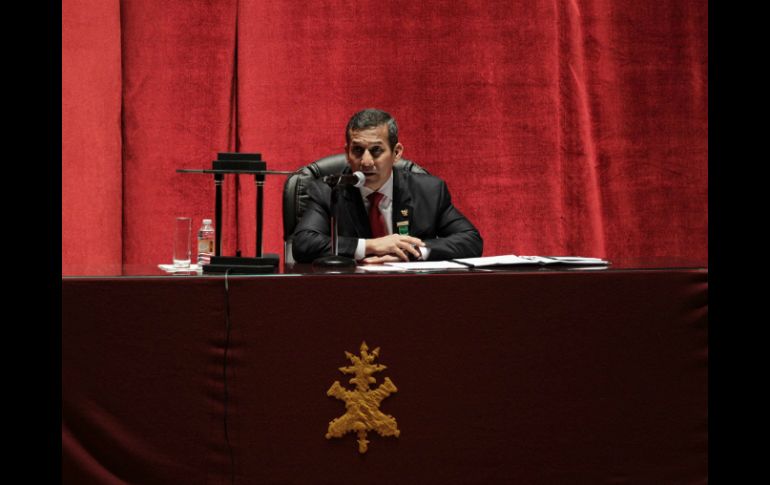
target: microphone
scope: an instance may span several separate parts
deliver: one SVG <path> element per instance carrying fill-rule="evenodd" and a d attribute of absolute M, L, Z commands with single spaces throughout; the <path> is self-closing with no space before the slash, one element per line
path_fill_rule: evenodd
<path fill-rule="evenodd" d="M 362 187 L 365 182 L 365 176 L 362 171 L 357 171 L 350 174 L 337 174 L 324 176 L 322 180 L 331 187 L 351 185 L 355 187 Z"/>

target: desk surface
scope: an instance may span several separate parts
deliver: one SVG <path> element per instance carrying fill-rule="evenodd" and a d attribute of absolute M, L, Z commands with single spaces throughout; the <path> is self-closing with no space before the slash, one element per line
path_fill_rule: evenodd
<path fill-rule="evenodd" d="M 608 266 L 602 267 L 561 266 L 529 266 L 498 268 L 491 268 L 469 269 L 446 271 L 428 271 L 416 272 L 412 271 L 381 273 L 369 273 L 359 268 L 355 268 L 344 273 L 372 275 L 451 273 L 457 274 L 464 273 L 486 273 L 490 272 L 509 273 L 599 271 L 607 272 L 624 271 L 670 270 L 693 269 L 704 269 L 708 266 L 701 262 L 679 257 L 649 257 L 645 259 L 614 261 Z M 140 265 L 126 264 L 121 267 L 108 268 L 104 267 L 79 267 L 71 266 L 72 273 L 61 275 L 65 279 L 101 277 L 145 277 L 149 278 L 166 277 L 172 278 L 189 277 L 223 277 L 223 274 L 204 274 L 200 272 L 178 273 L 171 274 L 160 269 L 158 265 L 144 264 Z M 295 264 L 285 265 L 281 263 L 276 273 L 257 275 L 229 275 L 229 277 L 270 277 L 286 275 L 303 276 L 315 275 L 334 274 L 334 272 L 315 268 L 310 264 Z"/>

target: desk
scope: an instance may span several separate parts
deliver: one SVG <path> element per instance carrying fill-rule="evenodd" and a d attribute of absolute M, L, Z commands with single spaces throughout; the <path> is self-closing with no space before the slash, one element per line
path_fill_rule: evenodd
<path fill-rule="evenodd" d="M 647 269 L 642 270 L 478 272 L 418 275 L 280 275 L 227 278 L 219 276 L 62 278 L 62 434 L 64 483 L 204 484 L 235 483 L 691 483 L 707 479 L 707 269 Z M 396 438 L 369 433 L 369 452 L 360 455 L 353 433 L 331 441 L 324 438 L 329 421 L 345 413 L 344 403 L 325 394 L 335 379 L 348 386 L 338 368 L 349 364 L 343 352 L 357 353 L 362 341 L 382 349 L 378 361 L 388 368 L 374 375 L 378 385 L 388 376 L 399 390 L 382 402 L 382 411 L 395 417 L 402 435 Z"/>

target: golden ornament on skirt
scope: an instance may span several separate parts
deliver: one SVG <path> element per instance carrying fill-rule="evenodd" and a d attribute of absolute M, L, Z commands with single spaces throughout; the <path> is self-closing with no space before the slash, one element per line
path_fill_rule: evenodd
<path fill-rule="evenodd" d="M 347 409 L 346 413 L 330 422 L 325 436 L 328 439 L 341 437 L 349 432 L 354 432 L 358 435 L 359 453 L 367 452 L 369 442 L 366 438 L 369 431 L 374 431 L 383 436 L 393 436 L 398 437 L 400 433 L 396 420 L 393 416 L 382 413 L 379 408 L 382 401 L 391 394 L 397 392 L 397 388 L 389 378 L 385 377 L 383 383 L 376 389 L 370 389 L 370 385 L 377 381 L 371 374 L 387 369 L 385 365 L 372 363 L 379 355 L 379 348 L 375 348 L 370 354 L 367 346 L 364 341 L 360 348 L 360 357 L 346 351 L 345 355 L 351 361 L 352 365 L 338 368 L 342 373 L 355 375 L 348 382 L 356 386 L 354 390 L 349 390 L 340 385 L 339 381 L 335 381 L 329 389 L 327 395 L 344 401 Z"/>

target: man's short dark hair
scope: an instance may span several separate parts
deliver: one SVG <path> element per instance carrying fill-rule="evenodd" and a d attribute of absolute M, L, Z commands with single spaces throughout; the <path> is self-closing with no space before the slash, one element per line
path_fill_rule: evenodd
<path fill-rule="evenodd" d="M 384 124 L 388 125 L 388 142 L 392 151 L 398 142 L 398 127 L 396 121 L 389 113 L 376 109 L 366 109 L 354 114 L 349 121 L 346 128 L 346 141 L 349 146 L 350 142 L 350 135 L 352 131 L 359 131 L 372 128 L 376 128 Z"/>

